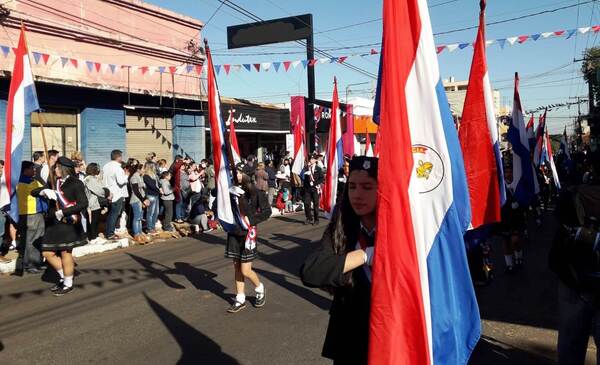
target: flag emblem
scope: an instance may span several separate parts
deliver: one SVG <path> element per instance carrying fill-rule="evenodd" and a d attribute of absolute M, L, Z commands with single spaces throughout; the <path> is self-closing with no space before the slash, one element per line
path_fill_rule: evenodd
<path fill-rule="evenodd" d="M 423 194 L 431 192 L 441 185 L 445 174 L 444 164 L 442 159 L 438 152 L 429 146 L 418 144 L 412 147 L 413 156 L 416 166 L 414 171 L 414 175 L 416 178 L 415 183 L 419 182 L 419 193 Z"/>

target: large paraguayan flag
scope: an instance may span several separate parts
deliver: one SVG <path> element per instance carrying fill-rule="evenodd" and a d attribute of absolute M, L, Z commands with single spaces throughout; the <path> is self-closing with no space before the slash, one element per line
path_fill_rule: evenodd
<path fill-rule="evenodd" d="M 227 144 L 225 138 L 225 124 L 222 118 L 220 104 L 220 97 L 211 56 L 210 48 L 206 44 L 206 59 L 208 64 L 207 71 L 208 107 L 208 114 L 211 136 L 211 141 L 214 164 L 217 193 L 216 201 L 217 205 L 217 217 L 225 231 L 230 231 L 236 227 L 236 218 L 232 208 L 231 196 L 229 190 L 232 184 L 227 151 Z"/>
<path fill-rule="evenodd" d="M 545 148 L 548 160 L 553 177 L 554 182 L 557 188 L 561 190 L 561 185 L 559 179 L 558 172 L 554 161 L 551 143 L 551 140 L 547 130 L 546 130 L 544 138 Z"/>
<path fill-rule="evenodd" d="M 242 162 L 240 155 L 240 150 L 238 144 L 237 137 L 235 129 L 235 123 L 233 114 L 233 110 L 230 110 L 229 118 L 230 136 L 230 140 L 231 150 L 233 162 L 236 165 Z"/>
<path fill-rule="evenodd" d="M 544 114 L 540 116 L 539 122 L 536 131 L 535 139 L 536 139 L 535 143 L 535 147 L 533 155 L 533 159 L 535 166 L 540 166 L 543 162 L 547 160 L 547 156 L 545 154 L 545 150 L 544 137 L 546 129 L 546 122 L 547 110 L 545 110 Z"/>
<path fill-rule="evenodd" d="M 466 364 L 479 338 L 481 327 L 478 307 L 467 263 L 463 235 L 471 221 L 469 196 L 461 148 L 440 76 L 426 0 L 383 0 L 383 40 L 376 105 L 374 111 L 385 133 L 380 149 L 378 184 L 377 240 L 374 260 L 371 299 L 369 364 Z"/>
<path fill-rule="evenodd" d="M 513 179 L 509 187 L 513 192 L 513 196 L 521 206 L 528 206 L 533 200 L 536 194 L 539 193 L 539 186 L 531 158 L 528 139 L 525 126 L 522 106 L 519 91 L 519 80 L 518 73 L 515 73 L 514 102 L 513 100 L 512 120 L 508 130 L 507 138 L 512 147 L 512 158 Z"/>
<path fill-rule="evenodd" d="M 526 132 L 529 144 L 529 147 L 530 151 L 533 151 L 535 147 L 536 142 L 534 129 L 534 125 L 535 115 L 532 114 L 532 115 L 529 121 L 526 126 Z"/>
<path fill-rule="evenodd" d="M 27 48 L 24 28 L 21 28 L 18 46 L 15 50 L 15 61 L 10 84 L 6 117 L 5 162 L 3 173 L 0 182 L 0 208 L 10 204 L 10 216 L 17 223 L 19 215 L 16 199 L 16 187 L 20 177 L 21 163 L 23 159 L 23 140 L 26 116 L 39 108 L 30 61 Z"/>
<path fill-rule="evenodd" d="M 565 125 L 564 129 L 560 142 L 560 149 L 565 156 L 567 160 L 571 159 L 568 141 L 568 138 L 566 130 L 566 126 Z"/>
<path fill-rule="evenodd" d="M 343 150 L 339 102 L 336 79 L 334 77 L 334 85 L 332 101 L 331 118 L 329 133 L 329 137 L 327 149 L 327 168 L 325 182 L 323 188 L 323 199 L 322 197 L 323 209 L 329 219 L 335 207 L 337 195 L 338 175 L 339 170 L 343 164 Z"/>
<path fill-rule="evenodd" d="M 478 35 L 474 47 L 474 52 L 459 132 L 459 138 L 463 152 L 471 205 L 472 227 L 476 228 L 482 225 L 501 221 L 501 208 L 506 198 L 503 170 L 502 157 L 500 151 L 499 136 L 493 104 L 493 95 L 487 68 L 485 36 L 485 0 L 481 0 L 481 4 Z"/>

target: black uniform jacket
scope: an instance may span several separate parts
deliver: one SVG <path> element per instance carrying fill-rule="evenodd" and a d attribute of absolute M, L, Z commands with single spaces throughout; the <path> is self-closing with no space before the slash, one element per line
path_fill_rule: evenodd
<path fill-rule="evenodd" d="M 329 288 L 333 291 L 334 296 L 330 312 L 330 318 L 322 355 L 342 364 L 367 364 L 371 284 L 366 275 L 363 266 L 357 268 L 350 273 L 342 274 L 346 257 L 346 254 L 339 255 L 334 253 L 329 228 L 324 233 L 319 248 L 307 258 L 301 269 L 301 278 L 304 284 L 309 287 Z M 352 286 L 346 285 L 345 275 L 352 275 Z M 346 250 L 349 252 L 355 249 L 353 245 Z"/>
<path fill-rule="evenodd" d="M 306 167 L 305 170 L 303 185 L 305 189 L 309 189 L 315 191 L 317 190 L 318 185 L 320 185 L 324 182 L 325 178 L 323 171 L 319 166 L 315 165 L 314 168 L 314 174 L 311 186 L 311 181 L 310 166 Z"/>

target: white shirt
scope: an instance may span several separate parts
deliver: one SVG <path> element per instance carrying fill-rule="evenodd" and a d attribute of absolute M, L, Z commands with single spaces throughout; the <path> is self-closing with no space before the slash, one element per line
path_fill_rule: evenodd
<path fill-rule="evenodd" d="M 128 197 L 127 184 L 128 180 L 123 169 L 122 170 L 121 164 L 115 161 L 112 161 L 103 166 L 103 181 L 104 185 L 109 189 L 112 195 L 112 201 L 114 202 L 121 198 Z"/>
<path fill-rule="evenodd" d="M 49 174 L 49 167 L 47 163 L 43 163 L 42 168 L 40 172 L 41 178 L 45 181 L 43 182 L 48 182 Z"/>
<path fill-rule="evenodd" d="M 283 168 L 285 176 L 289 178 L 291 175 L 291 170 L 290 165 L 284 165 Z"/>

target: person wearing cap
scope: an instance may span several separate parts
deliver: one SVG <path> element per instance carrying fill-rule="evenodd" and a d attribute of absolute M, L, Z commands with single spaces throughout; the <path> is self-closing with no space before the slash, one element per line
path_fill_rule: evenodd
<path fill-rule="evenodd" d="M 54 168 L 54 174 L 57 178 L 55 190 L 45 189 L 39 191 L 39 195 L 56 201 L 56 208 L 53 222 L 46 230 L 41 245 L 41 250 L 48 263 L 56 270 L 60 277 L 60 281 L 50 289 L 55 296 L 62 296 L 72 291 L 73 287 L 74 263 L 72 255 L 72 250 L 87 243 L 82 222 L 82 213 L 89 207 L 84 184 L 77 177 L 75 173 L 75 164 L 71 159 L 60 156 Z"/>
<path fill-rule="evenodd" d="M 304 191 L 304 207 L 306 218 L 304 225 L 312 224 L 315 225 L 319 225 L 319 186 L 323 183 L 324 179 L 323 171 L 317 164 L 317 154 L 312 154 L 308 164 L 303 173 Z M 310 207 L 312 202 L 312 208 Z"/>
<path fill-rule="evenodd" d="M 317 288 L 325 288 L 334 293 L 322 356 L 333 359 L 335 364 L 366 364 L 368 355 L 369 318 L 370 312 L 371 270 L 375 245 L 377 198 L 377 180 L 378 158 L 361 156 L 351 160 L 348 182 L 341 199 L 336 208 L 332 220 L 323 235 L 318 249 L 309 255 L 301 269 L 301 279 L 305 286 Z"/>
<path fill-rule="evenodd" d="M 246 307 L 245 279 L 249 279 L 255 287 L 255 307 L 263 307 L 266 301 L 266 292 L 263 284 L 252 267 L 252 262 L 257 258 L 257 225 L 270 217 L 271 209 L 265 192 L 259 190 L 253 185 L 250 177 L 244 173 L 244 163 L 238 163 L 236 167 L 235 185 L 231 187 L 230 192 L 232 199 L 232 207 L 236 220 L 235 228 L 228 230 L 225 257 L 233 260 L 236 288 L 236 294 L 235 301 L 227 311 L 235 314 Z"/>

